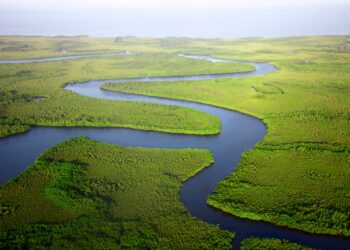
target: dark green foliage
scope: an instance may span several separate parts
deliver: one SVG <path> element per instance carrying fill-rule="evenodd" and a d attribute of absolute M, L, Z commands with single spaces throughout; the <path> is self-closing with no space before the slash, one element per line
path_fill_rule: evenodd
<path fill-rule="evenodd" d="M 31 127 L 27 125 L 9 124 L 0 124 L 0 138 L 3 137 L 5 137 L 14 134 L 22 133 L 27 132 L 30 128 Z"/>
<path fill-rule="evenodd" d="M 294 149 L 289 146 L 281 149 L 268 147 L 266 151 L 261 143 L 256 150 L 245 152 L 237 169 L 232 175 L 221 181 L 213 194 L 209 196 L 208 203 L 223 210 L 242 217 L 268 221 L 276 224 L 305 230 L 309 232 L 350 235 L 350 201 L 348 197 L 350 193 L 349 181 L 350 177 L 350 156 L 347 152 L 337 151 L 330 151 L 318 148 L 316 144 L 300 146 Z"/>
<path fill-rule="evenodd" d="M 181 183 L 191 176 L 210 164 L 213 160 L 210 152 L 203 150 L 171 150 L 128 148 L 100 143 L 82 137 L 69 140 L 46 151 L 21 175 L 3 186 L 0 190 L 0 249 L 14 248 L 97 249 L 123 249 L 127 248 L 138 249 L 230 249 L 233 234 L 220 230 L 217 226 L 209 225 L 192 217 L 181 203 L 178 195 Z"/>
<path fill-rule="evenodd" d="M 246 238 L 248 239 L 244 239 L 241 243 L 240 249 L 243 250 L 253 250 L 251 249 L 258 250 L 311 250 L 313 249 L 307 247 L 301 246 L 297 244 L 289 242 L 286 240 L 282 240 L 271 238 Z"/>

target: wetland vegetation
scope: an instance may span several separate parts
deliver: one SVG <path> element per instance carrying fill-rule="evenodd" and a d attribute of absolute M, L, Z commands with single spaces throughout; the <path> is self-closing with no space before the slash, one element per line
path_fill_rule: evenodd
<path fill-rule="evenodd" d="M 108 101 L 81 96 L 62 89 L 66 84 L 96 79 L 234 72 L 251 71 L 253 66 L 245 63 L 230 64 L 209 62 L 177 57 L 175 53 L 208 54 L 221 58 L 270 62 L 279 67 L 280 71 L 263 76 L 244 78 L 191 81 L 105 84 L 103 88 L 115 91 L 195 101 L 239 111 L 261 118 L 268 127 L 266 138 L 244 154 L 236 171 L 219 183 L 216 190 L 207 200 L 210 205 L 240 217 L 265 221 L 314 233 L 350 236 L 350 84 L 350 53 L 343 48 L 347 41 L 347 36 L 321 36 L 313 37 L 226 39 L 148 38 L 123 37 L 119 39 L 79 37 L 0 37 L 0 59 L 19 59 L 66 55 L 132 51 L 131 55 L 125 56 L 86 58 L 77 60 L 14 65 L 0 64 L 0 137 L 28 131 L 32 125 L 53 126 L 73 126 L 126 127 L 175 133 L 200 134 L 215 134 L 220 132 L 220 121 L 214 116 L 187 108 L 120 101 Z M 85 138 L 75 138 L 46 151 L 23 174 L 4 185 L 0 190 L 1 220 L 0 248 L 49 246 L 56 247 L 81 247 L 102 245 L 125 248 L 173 248 L 230 248 L 233 234 L 193 218 L 179 201 L 178 192 L 182 182 L 213 162 L 210 152 L 202 150 L 171 150 L 127 148 L 95 142 Z M 283 240 L 248 238 L 241 243 L 242 249 L 308 249 Z M 36 102 L 35 97 L 47 98 Z"/>
<path fill-rule="evenodd" d="M 26 130 L 30 125 L 52 126 L 84 126 L 107 127 L 127 127 L 146 130 L 156 130 L 165 132 L 195 134 L 215 134 L 220 132 L 220 122 L 217 118 L 205 113 L 185 108 L 162 106 L 161 105 L 129 102 L 113 102 L 105 100 L 98 100 L 77 95 L 63 89 L 64 84 L 92 79 L 146 76 L 188 74 L 194 74 L 212 72 L 230 71 L 235 70 L 235 66 L 219 65 L 215 68 L 210 68 L 210 62 L 197 62 L 198 60 L 179 58 L 175 55 L 150 53 L 109 57 L 87 58 L 83 60 L 77 60 L 54 62 L 20 64 L 2 64 L 0 70 L 0 125 L 0 135 L 4 136 L 18 132 L 22 132 L 25 126 Z M 251 65 L 243 64 L 237 64 L 237 70 L 251 69 Z M 38 96 L 45 98 L 39 102 L 34 99 Z"/>
<path fill-rule="evenodd" d="M 262 220 L 311 232 L 350 235 L 350 201 L 349 197 L 350 163 L 349 149 L 350 145 L 350 84 L 350 54 L 341 49 L 346 40 L 346 36 L 326 36 L 322 37 L 303 37 L 272 39 L 253 39 L 226 41 L 217 44 L 213 41 L 207 45 L 211 50 L 211 54 L 220 58 L 269 61 L 278 66 L 280 71 L 263 76 L 246 78 L 172 82 L 133 83 L 109 84 L 103 87 L 111 90 L 195 101 L 240 111 L 263 119 L 268 128 L 266 138 L 252 150 L 245 153 L 237 171 L 220 183 L 216 191 L 208 199 L 209 204 L 238 216 L 253 219 Z"/>
<path fill-rule="evenodd" d="M 185 149 L 177 150 L 130 148 L 96 142 L 84 137 L 78 137 L 64 142 L 46 151 L 22 174 L 4 185 L 0 191 L 0 245 L 0 249 L 33 248 L 86 248 L 156 249 L 231 249 L 233 234 L 196 219 L 190 215 L 179 199 L 178 193 L 182 182 L 210 164 L 213 160 L 211 153 L 205 150 Z"/>
<path fill-rule="evenodd" d="M 312 248 L 310 248 L 293 243 L 289 242 L 289 241 L 270 238 L 246 238 L 248 239 L 244 239 L 241 243 L 240 249 L 243 250 L 259 249 L 260 250 L 312 250 Z"/>

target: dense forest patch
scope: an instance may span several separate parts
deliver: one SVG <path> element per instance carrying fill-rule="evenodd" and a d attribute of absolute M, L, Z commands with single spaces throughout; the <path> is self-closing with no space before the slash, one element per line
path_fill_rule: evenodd
<path fill-rule="evenodd" d="M 313 250 L 310 248 L 306 247 L 298 245 L 299 244 L 292 243 L 286 240 L 282 240 L 270 238 L 247 238 L 247 239 L 242 240 L 240 249 L 243 250 L 259 249 L 260 250 Z"/>
<path fill-rule="evenodd" d="M 0 190 L 0 249 L 19 248 L 111 248 L 116 249 L 132 248 L 153 249 L 157 248 L 168 249 L 230 249 L 233 235 L 214 226 L 205 223 L 191 216 L 179 200 L 178 193 L 182 182 L 214 161 L 209 151 L 192 149 L 172 150 L 128 148 L 96 142 L 84 137 L 68 140 L 44 152 L 24 173 L 3 186 Z"/>

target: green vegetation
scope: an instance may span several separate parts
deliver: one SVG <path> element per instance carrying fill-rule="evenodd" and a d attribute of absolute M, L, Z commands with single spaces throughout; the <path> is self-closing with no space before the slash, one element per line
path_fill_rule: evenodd
<path fill-rule="evenodd" d="M 350 215 L 349 204 L 350 191 L 349 182 L 349 169 L 350 157 L 348 153 L 336 153 L 325 150 L 314 150 L 301 147 L 297 149 L 278 149 L 268 150 L 264 148 L 251 151 L 244 154 L 240 164 L 234 173 L 228 178 L 221 181 L 214 193 L 209 199 L 209 204 L 241 217 L 269 221 L 279 225 L 284 225 L 295 228 L 300 228 L 309 232 L 350 235 L 349 228 L 349 219 Z"/>
<path fill-rule="evenodd" d="M 255 148 L 245 153 L 236 171 L 219 184 L 214 194 L 209 197 L 209 204 L 238 216 L 269 222 L 311 232 L 350 236 L 350 84 L 350 58 L 346 36 L 319 36 L 270 39 L 258 38 L 235 39 L 143 38 L 128 37 L 106 38 L 72 37 L 0 37 L 0 59 L 33 58 L 62 55 L 132 51 L 132 55 L 124 56 L 87 58 L 69 61 L 11 65 L 0 65 L 0 136 L 26 131 L 32 125 L 65 126 L 116 126 L 179 133 L 214 134 L 220 131 L 220 123 L 216 117 L 189 109 L 150 104 L 99 100 L 78 95 L 62 89 L 67 83 L 113 78 L 234 72 L 253 70 L 248 64 L 215 63 L 177 57 L 175 53 L 208 54 L 222 58 L 270 62 L 279 67 L 281 71 L 262 76 L 238 79 L 219 79 L 198 81 L 110 84 L 102 86 L 111 90 L 195 101 L 240 111 L 261 118 L 268 127 L 267 135 Z M 24 246 L 54 244 L 63 247 L 73 240 L 82 247 L 87 242 L 96 247 L 103 241 L 107 246 L 116 242 L 122 246 L 136 247 L 140 245 L 149 247 L 168 246 L 172 241 L 178 248 L 220 247 L 219 242 L 228 247 L 232 235 L 198 221 L 189 216 L 178 200 L 179 183 L 200 169 L 193 169 L 180 177 L 160 170 L 152 176 L 128 170 L 114 175 L 111 160 L 125 155 L 96 153 L 78 147 L 74 142 L 78 140 L 83 146 L 89 145 L 128 150 L 123 148 L 90 142 L 86 139 L 76 139 L 47 152 L 20 177 L 4 186 L 2 190 L 17 190 L 13 192 L 1 192 L 2 238 L 4 243 Z M 164 151 L 155 158 L 153 150 L 144 149 L 162 166 L 185 166 L 175 152 L 185 151 Z M 127 160 L 131 164 L 147 161 L 136 166 L 148 166 L 148 157 L 140 153 L 135 156 L 138 160 Z M 287 245 L 284 241 L 274 240 L 263 243 L 248 239 L 247 244 Z M 168 179 L 178 181 L 169 199 Z M 124 196 L 124 183 L 139 184 Z M 203 167 L 210 163 L 205 158 L 193 165 Z M 160 189 L 148 189 L 144 186 L 155 182 Z M 196 156 L 196 151 L 186 151 L 189 160 Z M 68 145 L 78 149 L 63 150 Z M 135 211 L 129 208 L 135 201 Z M 37 192 L 25 193 L 26 188 Z M 160 184 L 166 178 L 167 185 Z"/>
<path fill-rule="evenodd" d="M 46 151 L 23 174 L 4 185 L 0 191 L 0 249 L 29 248 L 87 248 L 91 249 L 102 248 L 182 249 L 230 249 L 233 234 L 220 230 L 217 226 L 209 225 L 191 216 L 180 201 L 178 195 L 181 183 L 211 163 L 213 159 L 209 151 L 192 149 L 172 150 L 129 148 L 96 142 L 84 137 L 79 137 L 64 142 Z"/>
<path fill-rule="evenodd" d="M 78 95 L 62 89 L 67 84 L 95 79 L 168 75 L 189 74 L 196 74 L 212 72 L 252 70 L 251 66 L 243 63 L 234 65 L 224 64 L 214 64 L 210 62 L 181 58 L 169 53 L 140 53 L 126 56 L 100 57 L 57 62 L 18 64 L 2 64 L 0 70 L 0 133 L 2 137 L 17 132 L 23 132 L 17 128 L 33 125 L 54 126 L 86 126 L 109 127 L 127 127 L 148 130 L 155 130 L 174 133 L 199 134 L 215 134 L 220 132 L 220 122 L 217 118 L 205 113 L 186 108 L 172 107 L 160 105 L 129 102 L 115 102 L 104 100 L 99 100 Z M 7 56 L 1 53 L 0 57 Z M 39 99 L 35 97 L 44 97 Z"/>
<path fill-rule="evenodd" d="M 249 250 L 253 249 L 260 250 L 311 250 L 313 249 L 307 247 L 301 246 L 297 244 L 288 242 L 289 241 L 270 238 L 247 238 L 247 239 L 242 240 L 240 249 L 243 250 Z"/>
<path fill-rule="evenodd" d="M 165 51 L 161 53 L 155 49 L 140 51 L 139 46 L 132 43 L 117 41 L 111 38 L 67 37 L 10 37 L 2 36 L 0 40 L 0 59 L 32 58 L 56 56 L 66 55 L 77 54 L 108 53 L 128 50 L 136 53 L 131 55 L 88 58 L 57 62 L 18 64 L 2 64 L 0 68 L 0 136 L 2 137 L 18 132 L 22 132 L 31 125 L 54 126 L 84 126 L 107 127 L 126 127 L 147 130 L 154 130 L 173 133 L 198 134 L 217 134 L 220 130 L 220 122 L 217 118 L 207 114 L 189 109 L 176 107 L 169 107 L 161 105 L 127 102 L 113 102 L 105 100 L 98 100 L 74 94 L 62 88 L 68 83 L 87 81 L 93 79 L 108 79 L 133 77 L 179 75 L 247 71 L 253 70 L 253 66 L 242 63 L 233 64 L 221 63 L 214 63 L 179 57 L 175 55 L 176 51 Z M 47 99 L 40 100 L 34 97 L 43 97 Z"/>
<path fill-rule="evenodd" d="M 30 128 L 30 126 L 24 125 L 20 125 L 10 124 L 12 125 L 4 124 L 0 124 L 0 137 L 5 137 L 14 134 L 22 133 L 27 132 Z"/>
<path fill-rule="evenodd" d="M 0 109 L 0 113 L 2 117 L 0 120 L 0 135 L 6 136 L 15 132 L 21 132 L 25 129 L 29 129 L 29 125 L 58 126 L 84 126 L 107 127 L 125 127 L 148 130 L 156 130 L 165 132 L 195 134 L 214 134 L 220 132 L 220 122 L 218 118 L 202 112 L 180 107 L 122 101 L 116 102 L 84 97 L 59 88 L 54 93 L 54 89 L 47 86 L 46 82 L 42 82 L 40 91 L 40 95 L 47 96 L 46 100 L 35 100 L 36 91 L 31 94 L 18 94 L 22 89 L 19 88 L 14 94 L 4 94 L 0 97 L 3 105 Z M 30 92 L 33 84 L 29 88 L 23 91 Z M 7 85 L 12 88 L 14 85 Z"/>
<path fill-rule="evenodd" d="M 240 111 L 261 118 L 268 127 L 267 135 L 254 149 L 244 154 L 237 171 L 220 183 L 213 195 L 209 196 L 209 204 L 235 215 L 252 219 L 262 220 L 311 232 L 350 235 L 350 197 L 349 193 L 350 173 L 350 83 L 350 54 L 341 48 L 346 42 L 346 36 L 325 36 L 321 37 L 302 37 L 270 39 L 207 40 L 200 50 L 193 48 L 193 52 L 209 53 L 216 57 L 254 61 L 269 61 L 282 70 L 264 76 L 234 79 L 221 79 L 197 81 L 141 83 L 123 83 L 115 85 L 109 84 L 103 87 L 111 90 L 195 101 Z M 186 50 L 191 50 L 189 45 Z"/>

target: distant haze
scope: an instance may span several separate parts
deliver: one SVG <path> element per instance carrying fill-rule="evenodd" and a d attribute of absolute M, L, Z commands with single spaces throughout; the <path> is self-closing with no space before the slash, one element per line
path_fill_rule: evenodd
<path fill-rule="evenodd" d="M 126 0 L 122 1 L 116 0 L 48 0 L 44 1 L 34 0 L 0 0 L 0 35 L 76 35 L 109 36 L 134 35 L 139 36 L 179 36 L 202 37 L 288 36 L 294 35 L 345 34 L 350 34 L 350 0 L 287 0 L 281 1 L 246 0 L 242 1 L 234 0 L 177 0 L 173 1 L 159 0 Z"/>

